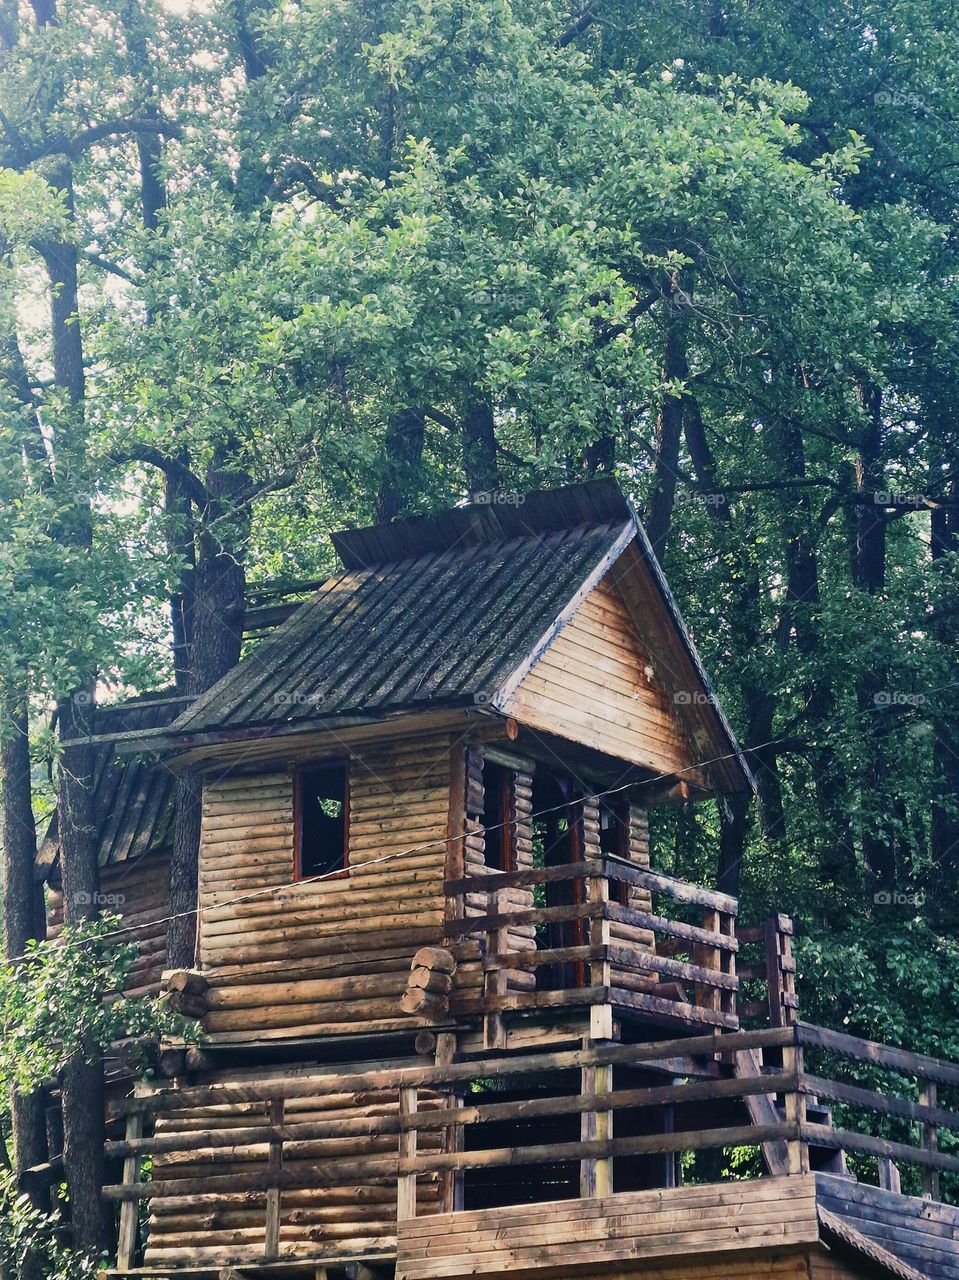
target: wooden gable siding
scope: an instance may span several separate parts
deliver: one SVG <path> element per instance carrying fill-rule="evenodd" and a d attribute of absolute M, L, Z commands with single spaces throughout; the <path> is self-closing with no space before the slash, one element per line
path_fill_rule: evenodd
<path fill-rule="evenodd" d="M 129 973 L 125 990 L 126 995 L 154 995 L 158 993 L 165 962 L 167 923 L 170 907 L 170 860 L 166 854 L 151 854 L 140 858 L 100 867 L 99 878 L 102 910 L 122 916 L 124 927 L 134 930 L 120 938 L 121 942 L 136 942 L 138 955 Z M 63 921 L 63 895 L 61 890 L 50 890 L 47 899 L 47 934 L 53 940 L 61 933 Z"/>
<path fill-rule="evenodd" d="M 504 710 L 529 727 L 557 735 L 658 772 L 688 771 L 696 763 L 676 716 L 656 678 L 649 655 L 639 638 L 616 586 L 603 581 L 593 590 L 517 687 Z"/>
<path fill-rule="evenodd" d="M 294 836 L 292 776 L 288 772 L 230 777 L 204 786 L 200 871 L 201 918 L 200 963 L 210 980 L 205 1030 L 218 1040 L 233 1041 L 375 1031 L 418 1025 L 398 1008 L 416 948 L 443 941 L 444 887 L 450 816 L 452 755 L 450 738 L 446 736 L 366 749 L 350 761 L 349 874 L 321 881 L 292 884 Z"/>

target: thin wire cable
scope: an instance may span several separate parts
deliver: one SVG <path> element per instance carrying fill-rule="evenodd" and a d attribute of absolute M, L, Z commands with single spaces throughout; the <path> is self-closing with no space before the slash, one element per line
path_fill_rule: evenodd
<path fill-rule="evenodd" d="M 321 883 L 330 879 L 343 877 L 342 868 L 316 876 L 264 887 L 210 906 L 201 905 L 151 921 L 136 925 L 125 926 L 99 934 L 93 939 L 77 939 L 66 945 L 85 945 L 163 924 L 209 911 L 236 905 L 308 884 Z M 727 760 L 741 758 L 743 751 L 726 753 L 681 769 L 668 771 L 640 781 L 629 782 L 601 791 L 590 792 L 588 798 L 596 800 L 677 777 L 681 774 L 704 769 Z M 467 832 L 460 835 L 443 837 L 364 861 L 363 868 L 408 857 L 421 852 L 445 849 L 466 839 Z M 569 803 L 562 803 L 535 811 L 529 815 L 530 819 L 567 809 Z M 513 824 L 510 820 L 483 828 L 488 833 Z M 759 750 L 785 740 L 772 739 L 749 750 Z"/>

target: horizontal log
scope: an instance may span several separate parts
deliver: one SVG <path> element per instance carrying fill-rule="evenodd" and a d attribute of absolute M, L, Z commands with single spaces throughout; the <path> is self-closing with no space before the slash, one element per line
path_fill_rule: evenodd
<path fill-rule="evenodd" d="M 803 1073 L 801 1080 L 802 1091 L 822 1099 L 853 1105 L 918 1122 L 939 1125 L 959 1131 L 959 1112 L 877 1092 L 864 1088 Z"/>
<path fill-rule="evenodd" d="M 520 1101 L 423 1110 L 407 1115 L 394 1114 L 370 1119 L 366 1116 L 299 1123 L 190 1132 L 189 1151 L 249 1145 L 263 1146 L 269 1142 L 313 1141 L 353 1136 L 394 1135 L 414 1129 L 423 1132 L 442 1130 L 450 1127 L 623 1109 L 677 1105 L 698 1101 L 721 1100 L 794 1091 L 799 1080 L 795 1073 L 778 1073 L 768 1076 L 699 1081 L 687 1084 L 645 1087 L 598 1094 L 529 1099 Z M 180 1151 L 184 1145 L 184 1134 L 163 1134 L 152 1137 L 108 1142 L 105 1148 L 108 1155 L 118 1157 Z"/>
<path fill-rule="evenodd" d="M 738 901 L 735 897 L 700 887 L 672 877 L 656 873 L 613 855 L 605 855 L 603 862 L 603 873 L 607 878 L 663 894 L 677 901 L 694 904 L 733 917 L 738 913 Z"/>
<path fill-rule="evenodd" d="M 280 1080 L 268 1078 L 171 1090 L 159 1088 L 135 1097 L 116 1100 L 110 1107 L 111 1116 L 148 1113 L 167 1114 L 192 1108 L 323 1095 L 325 1091 L 392 1088 L 401 1086 L 434 1087 L 493 1076 L 506 1077 L 543 1074 L 556 1071 L 579 1070 L 584 1067 L 616 1064 L 637 1066 L 667 1058 L 704 1056 L 710 1059 L 733 1051 L 787 1046 L 796 1043 L 793 1027 L 676 1038 L 641 1044 L 606 1044 L 584 1049 L 525 1054 L 508 1059 L 494 1057 L 440 1066 L 416 1066 L 386 1070 L 313 1074 L 303 1077 L 293 1076 Z"/>
<path fill-rule="evenodd" d="M 959 1157 L 936 1151 L 829 1126 L 805 1123 L 801 1126 L 803 1141 L 813 1145 L 884 1157 L 898 1163 L 911 1163 L 926 1167 L 959 1173 Z"/>
<path fill-rule="evenodd" d="M 209 1192 L 217 1187 L 232 1187 L 236 1190 L 266 1190 L 272 1188 L 304 1188 L 334 1184 L 346 1178 L 387 1177 L 452 1170 L 501 1167 L 705 1149 L 737 1145 L 757 1145 L 776 1140 L 796 1140 L 799 1136 L 799 1125 L 784 1123 L 673 1132 L 640 1137 L 543 1144 L 462 1152 L 428 1153 L 411 1157 L 383 1156 L 315 1164 L 296 1170 L 284 1169 L 251 1173 L 104 1186 L 103 1197 L 110 1201 L 133 1201 L 163 1195 Z M 959 1166 L 959 1158 L 940 1156 L 950 1168 Z"/>
<path fill-rule="evenodd" d="M 959 1084 L 959 1065 L 943 1061 L 930 1056 L 914 1053 L 799 1021 L 796 1025 L 799 1043 L 805 1046 L 821 1048 L 855 1059 L 926 1080 L 949 1084 Z"/>
<path fill-rule="evenodd" d="M 631 908 L 612 903 L 606 905 L 608 919 L 624 924 L 692 942 L 700 943 L 711 948 L 733 952 L 738 951 L 738 943 L 735 938 Z"/>

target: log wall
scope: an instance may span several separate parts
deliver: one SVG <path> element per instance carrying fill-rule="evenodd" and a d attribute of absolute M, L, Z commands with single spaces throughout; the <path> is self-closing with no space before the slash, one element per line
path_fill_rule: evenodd
<path fill-rule="evenodd" d="M 413 955 L 420 946 L 442 943 L 446 862 L 452 790 L 452 742 L 447 736 L 367 749 L 350 760 L 349 873 L 331 879 L 293 884 L 294 838 L 292 775 L 288 772 L 233 776 L 204 785 L 200 866 L 200 964 L 210 980 L 204 1029 L 219 1042 L 370 1032 L 413 1027 L 420 1021 L 399 1011 Z"/>
<path fill-rule="evenodd" d="M 634 625 L 614 584 L 601 583 L 588 597 L 520 683 L 506 707 L 506 712 L 530 727 L 560 736 L 661 773 L 688 769 L 696 762 L 679 726 L 676 713 L 656 679 L 652 659 L 637 637 Z"/>
<path fill-rule="evenodd" d="M 190 1192 L 151 1199 L 144 1265 L 216 1266 L 264 1260 L 267 1204 L 266 1191 L 220 1190 L 197 1194 L 194 1181 L 215 1174 L 218 1180 L 231 1175 L 266 1173 L 269 1160 L 269 1143 L 233 1148 L 208 1145 L 217 1128 L 269 1126 L 268 1105 L 250 1102 L 199 1108 L 157 1119 L 156 1134 L 183 1136 L 183 1150 L 154 1156 L 153 1181 L 194 1180 Z M 371 1253 L 395 1246 L 397 1193 L 395 1174 L 352 1182 L 346 1172 L 331 1185 L 283 1191 L 280 1198 L 279 1259 Z M 399 1113 L 398 1089 L 351 1089 L 348 1075 L 344 1074 L 342 1087 L 319 1096 L 289 1099 L 284 1108 L 284 1124 L 372 1119 Z M 292 1176 L 322 1170 L 324 1162 L 348 1162 L 351 1157 L 396 1156 L 396 1135 L 374 1135 L 285 1143 L 282 1170 Z M 421 1213 L 435 1212 L 438 1204 L 439 1178 L 421 1180 Z M 440 1134 L 424 1133 L 420 1139 L 423 1150 L 440 1149 L 444 1140 Z M 257 1081 L 289 1077 L 296 1069 L 269 1073 L 257 1072 Z M 423 1110 L 439 1104 L 439 1095 L 427 1093 L 420 1099 Z M 231 1073 L 231 1081 L 240 1082 L 245 1073 Z"/>
<path fill-rule="evenodd" d="M 102 910 L 122 916 L 125 927 L 134 927 L 136 931 L 124 936 L 123 941 L 135 941 L 139 949 L 138 957 L 130 972 L 125 992 L 129 995 L 155 995 L 159 992 L 161 974 L 165 966 L 166 937 L 170 898 L 170 864 L 168 855 L 155 853 L 101 867 L 99 875 Z M 63 927 L 63 896 L 61 890 L 50 889 L 47 899 L 47 929 L 49 938 L 56 938 Z"/>

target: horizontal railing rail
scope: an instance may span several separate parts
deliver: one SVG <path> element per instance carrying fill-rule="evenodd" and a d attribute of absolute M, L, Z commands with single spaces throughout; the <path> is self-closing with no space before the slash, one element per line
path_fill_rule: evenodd
<path fill-rule="evenodd" d="M 644 1044 L 597 1043 L 581 1049 L 485 1056 L 447 1063 L 333 1071 L 173 1088 L 142 1086 L 136 1095 L 112 1104 L 111 1116 L 127 1120 L 126 1137 L 106 1143 L 106 1156 L 123 1162 L 123 1181 L 104 1190 L 106 1199 L 121 1204 L 121 1270 L 133 1264 L 139 1201 L 250 1193 L 265 1196 L 262 1260 L 276 1258 L 282 1194 L 370 1181 L 395 1183 L 398 1220 L 416 1215 L 418 1179 L 447 1189 L 443 1205 L 456 1207 L 455 1182 L 472 1170 L 548 1165 L 579 1165 L 580 1195 L 611 1194 L 614 1161 L 642 1157 L 673 1161 L 675 1154 L 744 1145 L 787 1152 L 787 1175 L 809 1172 L 812 1151 L 832 1148 L 876 1160 L 881 1178 L 900 1163 L 919 1167 L 927 1194 L 938 1197 L 941 1173 L 959 1174 L 959 1155 L 938 1146 L 941 1133 L 959 1134 L 959 1110 L 936 1101 L 935 1086 L 959 1087 L 959 1065 L 799 1022 L 792 1026 L 675 1038 Z M 297 1119 L 297 1101 L 345 1094 L 359 1098 L 388 1090 L 391 1106 L 361 1107 L 343 1117 Z M 808 1070 L 803 1057 L 807 1049 L 891 1075 L 889 1086 L 873 1087 Z M 617 1112 L 660 1111 L 671 1119 L 660 1131 L 616 1135 L 613 1119 Z M 766 1110 L 751 1123 L 729 1123 L 720 1105 L 768 1098 Z M 833 1127 L 821 1119 L 824 1100 L 871 1118 L 859 1127 Z M 561 1130 L 558 1140 L 544 1142 L 535 1121 L 580 1118 L 580 1140 Z M 614 1068 L 655 1068 L 673 1078 L 661 1085 L 612 1076 Z M 496 1097 L 505 1084 L 523 1094 L 525 1083 L 547 1078 L 559 1096 Z M 883 1137 L 874 1131 L 889 1117 L 915 1130 L 914 1139 Z M 709 1103 L 716 1103 L 716 1126 L 683 1127 Z M 173 1121 L 179 1113 L 189 1120 L 184 1131 L 146 1131 L 153 1120 Z M 153 1181 L 141 1181 L 141 1161 L 153 1158 Z M 508 1145 L 491 1125 L 514 1124 Z M 494 1135 L 489 1145 L 466 1140 L 466 1133 Z M 912 1077 L 918 1097 L 908 1097 L 905 1077 Z"/>

